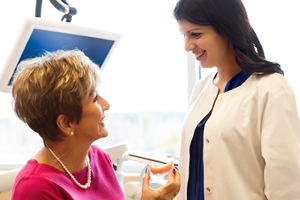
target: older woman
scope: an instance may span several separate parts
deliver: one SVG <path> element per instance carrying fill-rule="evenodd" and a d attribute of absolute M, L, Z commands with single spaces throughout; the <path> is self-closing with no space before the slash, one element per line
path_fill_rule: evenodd
<path fill-rule="evenodd" d="M 44 143 L 44 147 L 31 159 L 27 163 L 16 178 L 12 194 L 13 200 L 26 199 L 105 199 L 120 200 L 126 199 L 115 175 L 109 155 L 99 147 L 92 145 L 93 142 L 108 135 L 104 121 L 105 116 L 104 111 L 108 110 L 110 106 L 108 102 L 100 96 L 96 89 L 99 83 L 99 77 L 96 69 L 97 67 L 84 53 L 78 50 L 64 51 L 60 50 L 52 53 L 48 52 L 42 56 L 22 62 L 19 66 L 20 70 L 16 75 L 13 87 L 14 108 L 18 117 L 27 124 L 31 129 L 39 134 Z M 149 173 L 146 173 L 143 186 L 143 196 L 149 199 L 172 199 L 180 186 L 179 174 L 177 170 L 173 170 L 169 177 L 169 181 L 166 186 L 156 191 L 149 189 Z"/>

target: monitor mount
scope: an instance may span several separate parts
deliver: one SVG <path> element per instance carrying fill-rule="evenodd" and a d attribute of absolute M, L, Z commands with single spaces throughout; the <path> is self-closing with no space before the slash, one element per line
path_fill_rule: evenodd
<path fill-rule="evenodd" d="M 50 0 L 51 4 L 58 10 L 61 12 L 65 13 L 64 14 L 61 20 L 62 21 L 71 22 L 72 18 L 72 16 L 76 15 L 78 11 L 77 10 L 76 8 L 70 6 L 67 0 Z M 36 0 L 36 4 L 35 17 L 41 17 L 42 4 L 42 0 Z"/>

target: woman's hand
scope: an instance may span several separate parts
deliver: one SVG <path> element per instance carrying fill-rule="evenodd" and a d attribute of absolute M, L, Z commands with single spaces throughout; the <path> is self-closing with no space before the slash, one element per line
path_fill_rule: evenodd
<path fill-rule="evenodd" d="M 141 200 L 172 200 L 176 196 L 180 189 L 180 174 L 177 168 L 174 168 L 169 171 L 167 183 L 161 187 L 155 190 L 151 189 L 150 184 L 150 171 L 148 167 L 145 174 L 144 178 L 143 176 L 142 193 Z"/>

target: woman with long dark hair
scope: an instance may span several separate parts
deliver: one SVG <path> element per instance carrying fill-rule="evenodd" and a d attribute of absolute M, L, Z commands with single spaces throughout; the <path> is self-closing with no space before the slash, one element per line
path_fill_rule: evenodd
<path fill-rule="evenodd" d="M 246 11 L 241 0 L 179 0 L 174 10 L 174 16 L 184 37 L 184 47 L 186 51 L 192 52 L 202 68 L 215 68 L 216 71 L 196 83 L 190 98 L 183 127 L 180 157 L 181 189 L 177 199 L 184 200 L 212 200 L 280 200 L 284 199 L 295 200 L 300 199 L 300 125 L 294 92 L 285 78 L 283 71 L 278 63 L 267 60 L 262 46 L 252 26 L 250 25 Z"/>

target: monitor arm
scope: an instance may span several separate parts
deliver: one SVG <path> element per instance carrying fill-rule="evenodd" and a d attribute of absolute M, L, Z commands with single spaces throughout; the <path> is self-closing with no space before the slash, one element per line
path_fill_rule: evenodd
<path fill-rule="evenodd" d="M 72 16 L 77 14 L 78 12 L 76 8 L 69 6 L 69 2 L 68 4 L 67 0 L 50 0 L 51 4 L 59 11 L 64 13 L 64 15 L 61 20 L 61 21 L 66 20 L 68 22 L 70 22 L 72 20 Z M 42 0 L 36 0 L 36 5 L 35 16 L 37 17 L 41 17 L 42 4 Z"/>
<path fill-rule="evenodd" d="M 77 14 L 77 9 L 68 5 L 70 4 L 66 1 L 68 0 L 50 0 L 50 1 L 55 8 L 60 11 L 64 13 L 65 14 L 62 18 L 62 22 L 65 18 L 67 22 L 70 22 L 72 18 L 72 16 Z"/>

